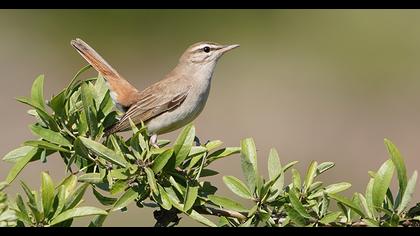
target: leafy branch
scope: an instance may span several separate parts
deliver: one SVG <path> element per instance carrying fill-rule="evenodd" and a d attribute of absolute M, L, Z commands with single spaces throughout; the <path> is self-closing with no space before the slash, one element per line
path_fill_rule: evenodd
<path fill-rule="evenodd" d="M 418 226 L 420 221 L 420 205 L 408 208 L 417 180 L 417 170 L 408 178 L 403 158 L 397 148 L 388 140 L 384 140 L 390 157 L 376 172 L 369 172 L 370 180 L 364 193 L 354 193 L 350 199 L 340 194 L 351 187 L 351 183 L 341 182 L 325 185 L 317 177 L 334 167 L 334 162 L 311 162 L 305 174 L 299 173 L 294 167 L 297 161 L 283 165 L 276 150 L 271 149 L 268 158 L 268 178 L 259 174 L 258 159 L 255 144 L 251 138 L 243 139 L 238 147 L 221 147 L 223 143 L 217 139 L 202 145 L 195 144 L 196 131 L 192 124 L 185 126 L 172 146 L 169 140 L 158 140 L 158 148 L 148 144 L 149 137 L 144 125 L 135 126 L 131 121 L 131 131 L 128 138 L 115 134 L 105 137 L 104 130 L 114 124 L 121 114 L 115 111 L 104 79 L 100 76 L 82 80 L 78 79 L 89 66 L 79 71 L 68 86 L 56 95 L 45 101 L 43 92 L 44 76 L 37 77 L 32 85 L 31 96 L 16 99 L 30 107 L 29 113 L 37 121 L 28 127 L 38 138 L 24 143 L 4 156 L 3 160 L 14 164 L 6 178 L 6 184 L 12 184 L 28 164 L 37 161 L 47 162 L 51 155 L 59 156 L 66 165 L 67 177 L 56 186 L 47 172 L 41 173 L 41 191 L 33 191 L 24 182 L 20 182 L 26 196 L 26 201 L 19 194 L 14 201 L 5 201 L 4 184 L 0 188 L 0 226 L 71 226 L 74 218 L 94 216 L 89 225 L 94 227 L 102 226 L 108 215 L 127 210 L 128 206 L 133 203 L 138 207 L 154 207 L 155 226 L 176 226 L 181 219 L 179 215 L 184 214 L 207 226 L 396 226 Z M 219 174 L 211 168 L 212 163 L 240 153 L 244 182 L 235 176 L 223 176 L 223 182 L 242 202 L 217 194 L 217 188 L 204 178 Z M 89 206 L 82 206 L 84 194 L 89 188 L 103 209 Z M 396 170 L 399 188 L 395 198 L 389 186 Z M 290 173 L 292 177 L 291 183 L 285 183 L 285 176 Z M 217 224 L 209 219 L 208 215 L 219 217 Z M 337 204 L 339 210 L 333 210 L 332 202 Z M 243 205 L 242 201 L 248 201 L 249 208 Z"/>

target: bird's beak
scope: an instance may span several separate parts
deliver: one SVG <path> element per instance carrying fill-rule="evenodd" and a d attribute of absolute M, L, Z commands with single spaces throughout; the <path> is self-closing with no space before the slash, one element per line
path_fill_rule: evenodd
<path fill-rule="evenodd" d="M 235 44 L 231 45 L 228 45 L 224 46 L 221 50 L 222 53 L 224 53 L 231 50 L 236 48 L 240 46 L 239 44 Z"/>

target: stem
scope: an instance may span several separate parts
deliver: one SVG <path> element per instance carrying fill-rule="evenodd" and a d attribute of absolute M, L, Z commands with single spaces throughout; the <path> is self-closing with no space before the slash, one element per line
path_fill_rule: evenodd
<path fill-rule="evenodd" d="M 230 217 L 235 218 L 241 221 L 245 221 L 247 218 L 245 215 L 239 212 L 231 210 L 221 209 L 214 208 L 206 206 L 207 207 L 203 207 L 195 209 L 197 212 L 202 214 L 219 216 Z"/>

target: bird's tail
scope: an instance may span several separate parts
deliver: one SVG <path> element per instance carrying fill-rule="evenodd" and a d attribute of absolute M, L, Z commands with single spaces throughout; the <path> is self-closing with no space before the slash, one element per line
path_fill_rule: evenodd
<path fill-rule="evenodd" d="M 116 104 L 122 106 L 120 107 L 126 108 L 130 106 L 134 103 L 139 91 L 126 80 L 111 66 L 91 47 L 86 43 L 82 40 L 78 38 L 74 40 L 71 40 L 71 44 L 88 63 L 103 76 L 107 81 L 110 89 L 112 93 L 112 98 Z"/>

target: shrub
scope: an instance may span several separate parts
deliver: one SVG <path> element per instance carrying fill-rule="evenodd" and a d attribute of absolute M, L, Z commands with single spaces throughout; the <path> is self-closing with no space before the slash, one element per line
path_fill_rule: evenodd
<path fill-rule="evenodd" d="M 28 140 L 21 146 L 5 155 L 3 161 L 14 163 L 5 180 L 10 185 L 28 164 L 35 161 L 47 162 L 49 155 L 58 154 L 65 164 L 68 176 L 56 186 L 47 172 L 41 173 L 41 188 L 39 192 L 33 191 L 22 181 L 21 185 L 26 195 L 26 201 L 19 194 L 13 202 L 6 202 L 6 193 L 0 192 L 0 226 L 71 226 L 75 217 L 94 216 L 89 226 L 101 226 L 109 214 L 116 214 L 135 202 L 138 207 L 153 207 L 157 226 L 173 226 L 178 224 L 180 214 L 184 214 L 207 226 L 418 226 L 420 221 L 420 204 L 408 208 L 416 184 L 417 170 L 408 178 L 403 158 L 397 148 L 388 140 L 384 140 L 390 157 L 376 172 L 369 172 L 370 178 L 365 193 L 354 193 L 350 199 L 340 193 L 352 187 L 350 183 L 344 182 L 325 184 L 318 180 L 318 176 L 334 167 L 334 162 L 311 162 L 303 175 L 293 168 L 297 161 L 286 164 L 282 164 L 275 149 L 271 149 L 268 158 L 268 178 L 259 175 L 255 143 L 251 138 L 242 139 L 239 147 L 221 147 L 223 143 L 218 140 L 210 141 L 202 145 L 194 143 L 195 129 L 192 124 L 185 126 L 172 146 L 169 140 L 158 140 L 159 149 L 148 144 L 149 137 L 143 124 L 137 126 L 132 123 L 131 136 L 126 139 L 116 133 L 104 138 L 104 130 L 116 122 L 120 114 L 115 111 L 104 79 L 100 76 L 79 81 L 78 76 L 91 67 L 87 66 L 79 71 L 64 90 L 45 102 L 43 91 L 44 76 L 40 76 L 34 81 L 30 97 L 16 99 L 32 108 L 27 112 L 36 119 L 35 124 L 29 126 L 31 132 L 40 137 L 35 140 Z M 248 201 L 252 207 L 248 208 L 228 197 L 217 194 L 217 187 L 202 178 L 220 174 L 211 168 L 213 162 L 235 155 L 240 154 L 244 182 L 233 176 L 224 176 L 223 181 L 234 194 Z M 86 189 L 91 190 L 103 209 L 89 206 L 81 206 Z M 395 171 L 400 186 L 395 196 L 389 187 Z M 292 176 L 291 183 L 285 183 L 285 175 L 290 172 Z M 218 222 L 211 221 L 206 215 L 218 216 Z M 1 192 L 5 185 L 1 185 Z"/>

